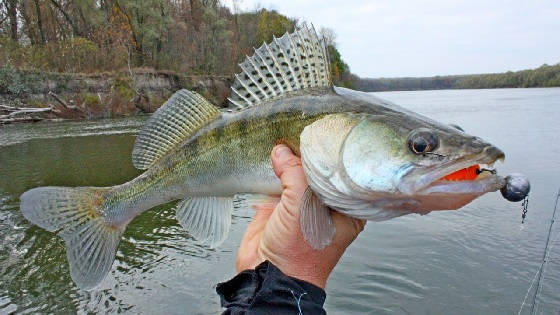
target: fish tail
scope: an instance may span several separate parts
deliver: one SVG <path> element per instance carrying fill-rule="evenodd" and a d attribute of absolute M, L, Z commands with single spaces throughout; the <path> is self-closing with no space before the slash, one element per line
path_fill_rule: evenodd
<path fill-rule="evenodd" d="M 86 290 L 94 288 L 102 281 L 109 271 L 115 258 L 117 248 L 127 223 L 117 225 L 107 221 L 102 214 L 106 209 L 100 210 L 103 204 L 105 193 L 111 188 L 85 187 L 70 188 L 66 187 L 39 187 L 27 191 L 20 196 L 22 213 L 27 220 L 51 232 L 57 231 L 64 240 L 72 279 L 82 289 Z"/>

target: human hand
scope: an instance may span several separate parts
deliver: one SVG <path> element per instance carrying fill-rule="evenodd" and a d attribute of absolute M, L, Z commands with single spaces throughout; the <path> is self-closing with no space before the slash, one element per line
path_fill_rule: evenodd
<path fill-rule="evenodd" d="M 281 181 L 283 189 L 279 202 L 264 203 L 254 206 L 256 213 L 247 228 L 239 248 L 236 260 L 236 269 L 238 273 L 247 269 L 253 269 L 263 261 L 269 260 L 285 274 L 311 283 L 324 289 L 329 275 L 346 249 L 364 228 L 365 221 L 351 218 L 331 210 L 332 219 L 335 226 L 336 232 L 330 245 L 321 250 L 314 250 L 304 239 L 300 229 L 299 218 L 299 208 L 302 197 L 308 185 L 301 165 L 301 161 L 286 145 L 279 145 L 273 148 L 271 155 L 272 165 L 275 173 Z"/>

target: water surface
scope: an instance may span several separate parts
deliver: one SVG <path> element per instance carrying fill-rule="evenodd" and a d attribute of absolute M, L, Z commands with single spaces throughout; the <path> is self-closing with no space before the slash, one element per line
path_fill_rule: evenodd
<path fill-rule="evenodd" d="M 506 162 L 498 167 L 500 173 L 522 172 L 529 176 L 532 186 L 528 219 L 520 225 L 521 205 L 505 201 L 498 193 L 483 196 L 459 211 L 431 213 L 425 216 L 411 215 L 379 223 L 369 223 L 335 269 L 328 283 L 326 309 L 331 314 L 517 314 L 541 260 L 556 192 L 560 186 L 560 147 L 557 142 L 560 131 L 560 88 L 543 89 L 455 90 L 375 93 L 405 107 L 443 122 L 458 124 L 469 133 L 482 137 L 506 151 Z M 29 224 L 19 212 L 19 195 L 30 188 L 47 185 L 72 186 L 109 186 L 127 181 L 140 173 L 132 166 L 130 157 L 135 133 L 147 117 L 126 119 L 12 125 L 0 128 L 0 313 L 132 312 L 136 313 L 213 314 L 221 312 L 214 285 L 233 276 L 236 249 L 251 213 L 237 213 L 234 218 L 231 235 L 224 245 L 214 251 L 199 245 L 176 222 L 172 203 L 156 207 L 129 223 L 110 274 L 95 292 L 78 291 L 70 279 L 63 241 L 55 235 Z M 560 310 L 560 250 L 557 246 L 560 227 L 554 226 L 552 253 L 545 270 L 537 306 L 537 314 L 558 314 Z M 523 314 L 529 313 L 530 306 L 523 309 Z"/>

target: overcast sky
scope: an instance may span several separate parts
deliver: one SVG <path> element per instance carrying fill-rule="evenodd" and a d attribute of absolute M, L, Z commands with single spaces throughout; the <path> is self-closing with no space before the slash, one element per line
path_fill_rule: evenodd
<path fill-rule="evenodd" d="M 420 1 L 402 0 L 282 0 L 278 1 L 260 0 L 241 0 L 240 8 L 251 11 L 257 6 L 275 9 L 283 14 L 312 22 L 317 30 L 321 27 L 330 27 L 336 32 L 338 48 L 344 60 L 349 64 L 352 71 L 362 77 L 391 77 L 481 73 L 512 71 L 537 67 L 544 63 L 553 64 L 560 63 L 560 0 L 473 0 L 465 1 L 443 0 L 424 0 Z M 233 0 L 223 0 L 230 5 Z"/>

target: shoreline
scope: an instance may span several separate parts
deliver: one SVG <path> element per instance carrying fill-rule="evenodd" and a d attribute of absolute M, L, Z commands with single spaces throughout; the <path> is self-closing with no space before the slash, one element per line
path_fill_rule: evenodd
<path fill-rule="evenodd" d="M 32 70 L 14 70 L 14 77 L 18 78 L 14 84 L 22 85 L 23 89 L 18 93 L 0 93 L 0 126 L 11 124 L 43 122 L 78 121 L 135 116 L 153 113 L 177 90 L 184 88 L 197 92 L 214 104 L 219 107 L 226 107 L 232 76 L 226 75 L 195 75 L 181 74 L 171 71 L 140 68 L 129 71 L 90 73 L 60 73 Z M 533 86 L 531 87 L 439 88 L 393 89 L 389 90 L 363 91 L 369 93 L 436 91 L 467 90 L 528 89 L 560 88 L 552 86 Z"/>
<path fill-rule="evenodd" d="M 229 76 L 221 75 L 189 75 L 181 74 L 170 71 L 161 71 L 140 69 L 110 73 L 94 73 L 90 74 L 72 73 L 57 73 L 32 70 L 15 70 L 10 74 L 13 78 L 0 94 L 0 126 L 12 123 L 32 122 L 56 119 L 73 119 L 84 120 L 133 116 L 140 114 L 152 113 L 160 107 L 170 96 L 178 90 L 184 88 L 197 92 L 217 106 L 223 108 L 226 104 L 226 99 L 229 94 L 229 87 L 232 80 Z"/>

